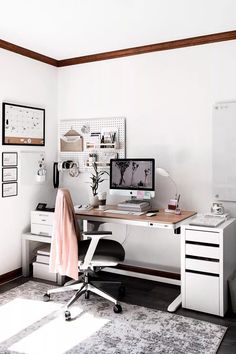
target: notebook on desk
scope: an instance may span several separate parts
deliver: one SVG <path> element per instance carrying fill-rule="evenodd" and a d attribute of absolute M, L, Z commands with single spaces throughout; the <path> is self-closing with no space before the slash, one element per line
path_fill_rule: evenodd
<path fill-rule="evenodd" d="M 110 209 L 108 209 L 103 212 L 105 213 L 119 214 L 123 215 L 121 214 L 126 215 L 131 215 L 140 216 L 144 214 L 145 214 L 145 212 L 141 212 L 133 211 L 124 210 L 114 209 L 116 210 Z"/>

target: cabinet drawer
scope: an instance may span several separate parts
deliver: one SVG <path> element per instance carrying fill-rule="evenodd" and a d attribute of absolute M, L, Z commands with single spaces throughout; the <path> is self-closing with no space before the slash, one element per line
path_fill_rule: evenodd
<path fill-rule="evenodd" d="M 53 227 L 52 225 L 32 224 L 31 222 L 31 232 L 32 234 L 48 236 L 52 236 Z"/>
<path fill-rule="evenodd" d="M 185 275 L 185 292 L 184 296 L 183 307 L 194 310 L 213 314 L 220 315 L 219 277 L 214 276 L 210 276 L 199 274 L 190 273 L 186 272 Z"/>
<path fill-rule="evenodd" d="M 31 223 L 37 223 L 43 225 L 41 224 L 47 225 L 51 225 L 53 224 L 54 214 L 53 212 L 47 212 L 31 211 Z"/>
<path fill-rule="evenodd" d="M 207 246 L 203 245 L 187 244 L 185 246 L 185 251 L 186 255 L 191 255 L 201 257 L 211 258 L 215 259 L 219 259 L 219 253 L 220 255 L 219 248 L 220 247 Z"/>
<path fill-rule="evenodd" d="M 208 243 L 219 244 L 220 238 L 220 234 L 217 232 L 211 232 L 195 230 L 186 230 L 185 235 L 186 242 L 187 241 L 191 241 Z"/>
<path fill-rule="evenodd" d="M 185 263 L 185 268 L 189 270 L 193 270 L 198 271 L 210 273 L 219 274 L 220 266 L 219 267 L 219 262 L 209 261 L 194 259 L 186 258 Z"/>

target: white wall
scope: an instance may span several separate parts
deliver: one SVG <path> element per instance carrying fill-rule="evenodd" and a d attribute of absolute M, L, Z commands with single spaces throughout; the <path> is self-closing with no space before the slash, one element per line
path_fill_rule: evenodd
<path fill-rule="evenodd" d="M 176 182 L 181 196 L 181 208 L 189 210 L 196 210 L 200 212 L 209 211 L 212 200 L 211 188 L 212 180 L 211 164 L 212 128 L 212 106 L 217 101 L 236 100 L 236 68 L 235 64 L 236 50 L 235 40 L 216 44 L 192 47 L 148 54 L 112 60 L 67 67 L 59 69 L 58 94 L 58 119 L 73 119 L 120 116 L 125 116 L 127 125 L 127 157 L 154 157 L 158 165 L 168 170 Z M 126 232 L 128 236 L 125 241 L 126 259 L 135 262 L 141 261 L 147 265 L 153 264 L 157 267 L 162 266 L 168 269 L 174 269 L 179 267 L 179 238 L 169 233 L 131 227 L 126 230 L 121 228 L 122 235 Z M 169 198 L 173 195 L 173 188 L 169 180 L 159 176 L 157 183 L 157 194 L 154 204 L 159 207 L 165 207 Z M 84 202 L 87 196 L 85 189 L 89 187 L 84 183 L 89 177 L 81 175 L 77 180 L 65 179 L 64 184 L 70 187 L 73 192 L 75 202 Z"/>
<path fill-rule="evenodd" d="M 56 148 L 57 114 L 56 110 L 57 88 L 57 69 L 48 65 L 4 50 L 0 50 L 0 101 L 14 103 L 36 107 L 45 108 L 46 112 L 46 143 L 45 147 L 21 146 L 12 146 L 0 145 L 0 153 L 7 151 L 17 151 L 19 155 L 19 160 L 18 169 L 19 173 L 18 186 L 18 196 L 14 197 L 4 198 L 0 197 L 0 217 L 1 221 L 0 238 L 0 274 L 4 274 L 21 267 L 21 232 L 30 224 L 30 210 L 35 208 L 39 201 L 51 203 L 54 203 L 54 193 L 51 180 L 52 162 L 56 157 Z M 21 163 L 20 159 L 21 155 L 21 151 L 28 151 L 45 151 L 49 174 L 46 185 L 38 186 L 33 184 L 23 185 L 21 178 Z M 2 181 L 2 170 L 1 168 L 0 177 Z"/>

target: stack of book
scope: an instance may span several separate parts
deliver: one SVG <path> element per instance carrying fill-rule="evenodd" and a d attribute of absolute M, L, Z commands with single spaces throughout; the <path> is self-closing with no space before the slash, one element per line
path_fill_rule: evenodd
<path fill-rule="evenodd" d="M 50 249 L 50 246 L 46 246 L 37 250 L 36 259 L 36 260 L 33 264 L 33 277 L 41 279 L 43 279 L 57 282 L 57 275 L 58 274 L 49 272 Z"/>
<path fill-rule="evenodd" d="M 151 208 L 150 202 L 141 200 L 128 200 L 117 204 L 118 208 L 118 209 L 123 210 L 133 211 L 142 212 L 150 210 Z"/>

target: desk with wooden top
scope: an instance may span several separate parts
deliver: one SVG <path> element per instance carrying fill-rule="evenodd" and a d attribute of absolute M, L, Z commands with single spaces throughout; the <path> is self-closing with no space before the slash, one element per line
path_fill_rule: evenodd
<path fill-rule="evenodd" d="M 97 209 L 93 209 L 88 211 L 82 211 L 76 212 L 76 217 L 83 221 L 83 231 L 87 231 L 89 222 L 100 224 L 105 223 L 124 224 L 128 225 L 141 226 L 151 228 L 164 229 L 168 229 L 173 230 L 174 233 L 180 233 L 180 228 L 184 223 L 188 222 L 191 217 L 196 214 L 196 212 L 190 211 L 182 211 L 180 215 L 170 214 L 172 213 L 166 213 L 161 209 L 155 216 L 149 217 L 144 214 L 140 216 L 135 215 L 119 214 L 105 212 L 101 210 Z M 29 276 L 29 262 L 30 264 L 29 250 L 30 242 L 35 242 L 35 241 L 47 243 L 51 243 L 51 236 L 36 235 L 29 232 L 22 234 L 22 270 L 23 276 Z M 169 311 L 174 311 L 181 303 L 181 294 L 168 308 Z M 113 209 L 116 208 L 113 206 L 109 206 Z M 133 269 L 134 272 L 138 270 Z M 167 273 L 165 272 L 165 278 Z"/>
<path fill-rule="evenodd" d="M 196 214 L 196 212 L 190 211 L 182 211 L 180 215 L 176 215 L 172 213 L 167 213 L 163 211 L 165 210 L 160 210 L 155 216 L 149 217 L 144 214 L 139 216 L 135 215 L 110 213 L 96 208 L 88 211 L 82 211 L 76 212 L 77 218 L 82 219 L 84 223 L 85 231 L 87 231 L 87 221 L 95 221 L 103 223 L 111 222 L 110 223 L 126 224 L 131 225 L 148 227 L 162 229 L 171 229 L 177 231 L 184 222 L 191 217 Z M 115 206 L 110 206 L 110 209 L 116 209 Z"/>
<path fill-rule="evenodd" d="M 139 216 L 135 215 L 111 213 L 97 209 L 91 209 L 93 210 L 76 212 L 77 218 L 83 220 L 83 230 L 88 231 L 88 222 L 98 223 L 98 226 L 103 223 L 126 224 L 126 225 L 141 226 L 151 228 L 164 229 L 168 229 L 173 230 L 174 233 L 180 234 L 180 228 L 184 223 L 188 222 L 190 218 L 197 213 L 193 211 L 182 211 L 180 215 L 176 215 L 171 213 L 167 213 L 162 210 L 159 211 L 155 216 L 149 217 L 144 214 Z M 173 312 L 180 306 L 181 302 L 181 294 L 168 306 L 168 311 Z M 174 275 L 165 271 L 163 276 L 163 272 L 157 271 L 159 275 L 169 278 Z M 127 268 L 124 264 L 121 264 L 116 267 L 126 271 L 122 273 L 128 275 Z M 140 267 L 131 267 L 132 273 L 137 272 L 142 273 L 144 269 L 137 269 Z M 113 206 L 107 207 L 110 209 L 117 209 Z M 169 281 L 170 284 L 174 282 Z"/>

